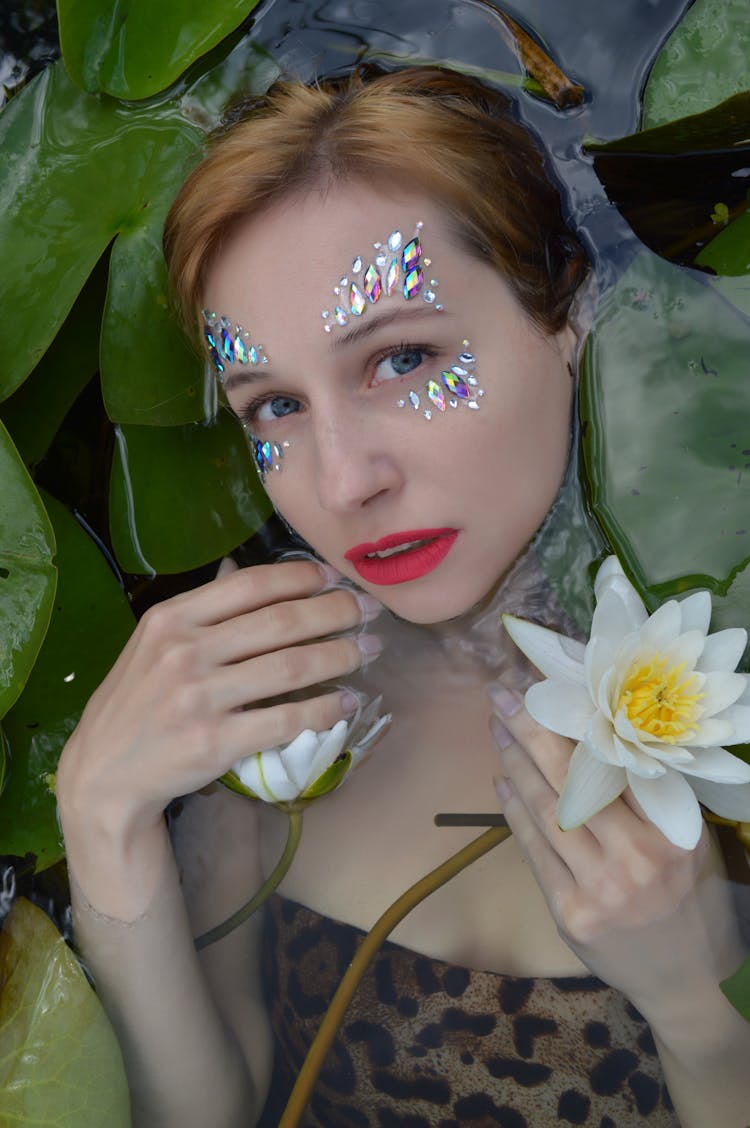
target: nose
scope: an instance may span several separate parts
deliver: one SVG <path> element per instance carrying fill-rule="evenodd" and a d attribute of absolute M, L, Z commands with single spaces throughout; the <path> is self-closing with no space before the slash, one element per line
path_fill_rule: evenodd
<path fill-rule="evenodd" d="M 323 420 L 319 420 L 316 429 L 316 482 L 319 502 L 322 508 L 333 513 L 351 512 L 398 492 L 402 484 L 402 474 L 381 426 L 371 426 L 358 414 L 346 415 L 338 412 Z"/>

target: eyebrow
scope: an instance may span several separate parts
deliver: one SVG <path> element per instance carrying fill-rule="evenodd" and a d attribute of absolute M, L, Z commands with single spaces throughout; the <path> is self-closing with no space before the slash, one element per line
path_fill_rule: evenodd
<path fill-rule="evenodd" d="M 412 308 L 402 308 L 371 315 L 365 320 L 344 332 L 337 332 L 331 335 L 331 350 L 337 352 L 372 335 L 379 330 L 397 321 L 410 321 L 430 315 L 435 318 L 435 307 L 427 306 Z M 224 389 L 228 391 L 240 386 L 247 386 L 265 381 L 274 376 L 270 363 L 259 370 L 241 370 L 227 374 L 224 381 Z M 451 317 L 442 310 L 440 314 L 441 319 Z"/>

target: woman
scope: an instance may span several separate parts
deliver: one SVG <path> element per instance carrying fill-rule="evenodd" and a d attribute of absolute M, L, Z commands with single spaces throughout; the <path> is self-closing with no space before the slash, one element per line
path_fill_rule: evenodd
<path fill-rule="evenodd" d="M 746 1125 L 748 1030 L 717 987 L 744 956 L 718 851 L 707 831 L 694 853 L 675 848 L 623 798 L 576 831 L 560 832 L 554 812 L 572 746 L 531 722 L 515 689 L 527 676 L 498 626 L 498 610 L 552 603 L 528 545 L 558 495 L 568 456 L 577 336 L 571 307 L 588 268 L 532 140 L 513 121 L 504 98 L 464 78 L 431 69 L 317 87 L 281 86 L 223 133 L 181 191 L 166 225 L 166 250 L 181 309 L 202 334 L 231 408 L 248 431 L 252 455 L 274 506 L 322 558 L 237 570 L 227 561 L 214 582 L 151 610 L 90 703 L 60 762 L 58 794 L 72 877 L 77 937 L 122 1041 L 138 1125 L 245 1125 L 261 1115 L 272 1072 L 270 1010 L 292 1074 L 337 973 L 325 964 L 341 955 L 403 889 L 461 845 L 471 832 L 434 828 L 435 811 L 485 811 L 497 795 L 514 837 L 406 917 L 367 983 L 312 1103 L 307 1124 L 624 1124 Z M 261 920 L 256 917 L 197 957 L 191 938 L 222 921 L 257 888 L 282 851 L 284 818 L 210 784 L 244 755 L 290 740 L 304 728 L 323 730 L 358 711 L 357 685 L 382 694 L 395 722 L 366 765 L 340 791 L 308 809 L 302 850 L 271 909 L 266 973 L 260 973 Z M 175 822 L 176 863 L 163 812 L 175 797 L 188 795 Z"/>

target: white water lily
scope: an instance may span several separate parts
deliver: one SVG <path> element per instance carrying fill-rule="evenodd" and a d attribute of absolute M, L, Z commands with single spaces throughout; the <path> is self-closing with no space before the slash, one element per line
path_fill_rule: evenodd
<path fill-rule="evenodd" d="M 391 721 L 391 714 L 377 717 L 382 699 L 378 697 L 350 721 L 340 720 L 331 729 L 323 731 L 305 730 L 288 744 L 253 754 L 241 760 L 222 779 L 229 787 L 271 804 L 282 805 L 305 803 L 328 793 L 339 786 L 349 772 L 367 756 L 376 739 Z"/>
<path fill-rule="evenodd" d="M 509 635 L 547 679 L 529 688 L 524 702 L 531 717 L 548 729 L 577 741 L 558 806 L 558 822 L 563 830 L 579 826 L 619 796 L 628 785 L 646 815 L 671 842 L 685 849 L 695 848 L 703 828 L 699 802 L 723 818 L 750 822 L 750 766 L 723 746 L 750 741 L 750 677 L 734 672 L 747 643 L 747 632 L 739 627 L 708 634 L 712 603 L 707 591 L 668 601 L 650 616 L 614 555 L 602 564 L 595 583 L 596 606 L 587 645 L 512 616 L 502 617 Z"/>

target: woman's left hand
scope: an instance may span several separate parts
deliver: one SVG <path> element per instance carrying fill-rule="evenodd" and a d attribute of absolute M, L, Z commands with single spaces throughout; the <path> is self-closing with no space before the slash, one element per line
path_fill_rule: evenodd
<path fill-rule="evenodd" d="M 695 1017 L 693 988 L 716 989 L 719 980 L 735 971 L 743 956 L 729 888 L 720 854 L 706 827 L 695 850 L 687 851 L 672 844 L 642 813 L 628 791 L 577 829 L 562 831 L 557 824 L 557 804 L 567 773 L 573 743 L 544 729 L 529 717 L 517 693 L 496 685 L 490 693 L 497 715 L 490 723 L 500 755 L 498 793 L 504 815 L 543 892 L 562 938 L 592 972 L 625 994 L 657 1030 L 666 1032 Z"/>

